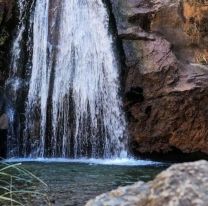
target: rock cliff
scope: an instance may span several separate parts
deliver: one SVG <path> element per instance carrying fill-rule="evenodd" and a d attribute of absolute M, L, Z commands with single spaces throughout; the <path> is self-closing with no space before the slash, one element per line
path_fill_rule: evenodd
<path fill-rule="evenodd" d="M 208 50 L 208 1 L 204 0 L 165 0 L 112 0 L 113 10 L 116 20 L 119 37 L 122 41 L 125 55 L 126 70 L 125 89 L 125 107 L 127 111 L 129 123 L 130 142 L 131 146 L 135 152 L 144 153 L 153 153 L 151 152 L 166 153 L 176 149 L 185 153 L 200 152 L 208 154 Z"/>

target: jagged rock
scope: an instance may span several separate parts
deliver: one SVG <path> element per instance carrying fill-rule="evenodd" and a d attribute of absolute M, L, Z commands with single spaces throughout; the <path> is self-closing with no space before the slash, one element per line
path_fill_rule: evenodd
<path fill-rule="evenodd" d="M 208 154 L 208 59 L 208 41 L 207 43 L 208 31 L 206 21 L 208 17 L 208 6 L 207 1 L 177 0 L 152 0 L 148 1 L 144 0 L 112 0 L 113 11 L 115 16 L 119 35 L 122 41 L 126 60 L 125 105 L 128 116 L 131 147 L 135 153 L 150 153 L 155 152 L 164 153 L 178 149 L 184 153 L 201 152 Z M 142 92 L 140 95 L 130 92 L 136 88 L 140 88 Z"/>
<path fill-rule="evenodd" d="M 90 201 L 85 206 L 102 206 L 106 205 L 113 206 L 171 206 L 206 206 L 208 201 L 208 161 L 201 161 L 193 163 L 188 163 L 175 165 L 171 167 L 157 176 L 154 180 L 148 183 L 139 182 L 131 186 L 121 187 L 111 192 L 101 195 Z"/>

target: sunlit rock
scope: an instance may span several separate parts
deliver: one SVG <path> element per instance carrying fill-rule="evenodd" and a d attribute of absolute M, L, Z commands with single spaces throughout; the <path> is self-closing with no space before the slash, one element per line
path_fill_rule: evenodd
<path fill-rule="evenodd" d="M 207 205 L 208 197 L 208 162 L 204 161 L 200 161 L 193 163 L 187 163 L 175 165 L 171 167 L 167 170 L 158 175 L 154 180 L 148 183 L 139 182 L 131 186 L 121 187 L 116 190 L 110 192 L 99 196 L 92 200 L 87 203 L 86 206 L 107 206 L 105 205 L 114 206 L 174 206 L 193 206 L 191 205 L 199 206 L 203 206 Z"/>

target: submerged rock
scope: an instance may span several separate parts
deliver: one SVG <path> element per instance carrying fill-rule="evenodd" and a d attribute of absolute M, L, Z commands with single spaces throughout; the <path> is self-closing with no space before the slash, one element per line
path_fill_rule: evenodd
<path fill-rule="evenodd" d="M 165 153 L 177 150 L 187 153 L 200 152 L 208 154 L 208 91 L 208 31 L 206 21 L 208 17 L 208 8 L 207 1 L 179 0 L 153 0 L 149 1 L 143 0 L 112 0 L 112 5 L 117 24 L 118 33 L 122 41 L 126 60 L 125 104 L 128 115 L 131 146 L 135 153 L 154 153 L 152 152 Z M 141 88 L 142 92 L 142 98 L 132 98 L 131 91 L 135 88 Z"/>
<path fill-rule="evenodd" d="M 208 201 L 208 161 L 199 161 L 197 162 L 174 165 L 165 171 L 160 174 L 152 181 L 148 183 L 139 182 L 131 186 L 123 187 L 117 189 L 108 193 L 101 195 L 90 201 L 85 206 L 102 206 L 106 205 L 111 206 L 172 206 L 206 206 Z"/>

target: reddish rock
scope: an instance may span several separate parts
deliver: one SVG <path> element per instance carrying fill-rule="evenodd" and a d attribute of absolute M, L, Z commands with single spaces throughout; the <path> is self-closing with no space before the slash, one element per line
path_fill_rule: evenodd
<path fill-rule="evenodd" d="M 176 0 L 153 0 L 149 1 L 143 0 L 114 0 L 112 4 L 117 23 L 118 32 L 123 44 L 126 60 L 126 81 L 125 85 L 126 99 L 125 104 L 128 115 L 129 125 L 130 140 L 133 150 L 142 153 L 147 153 L 156 152 L 165 153 L 177 149 L 185 153 L 200 152 L 208 154 L 208 54 L 208 29 L 206 24 L 208 16 L 208 1 Z"/>

